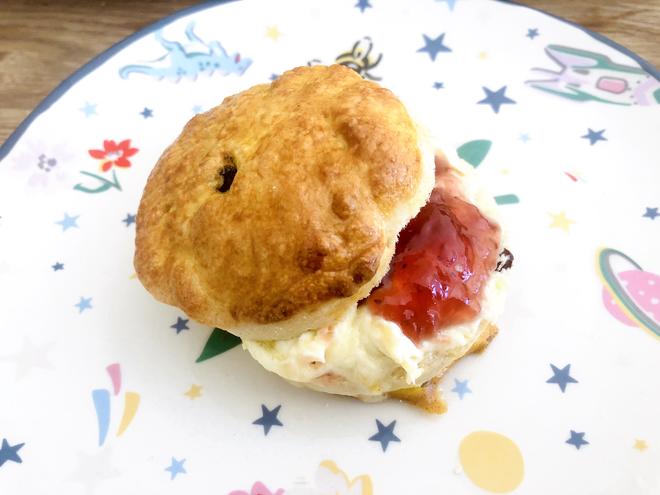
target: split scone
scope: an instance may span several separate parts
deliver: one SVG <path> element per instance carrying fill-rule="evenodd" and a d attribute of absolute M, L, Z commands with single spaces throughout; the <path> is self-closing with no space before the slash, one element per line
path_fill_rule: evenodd
<path fill-rule="evenodd" d="M 391 395 L 415 402 L 432 411 L 442 409 L 435 387 L 418 388 L 443 374 L 451 363 L 493 338 L 504 292 L 501 235 L 493 199 L 473 180 L 471 168 L 436 151 L 412 120 L 401 102 L 388 90 L 340 65 L 295 68 L 270 84 L 259 85 L 224 100 L 220 106 L 193 118 L 162 156 L 148 179 L 138 211 L 135 262 L 139 280 L 156 299 L 178 307 L 200 323 L 221 328 L 242 338 L 245 349 L 265 367 L 293 383 L 321 391 L 375 400 Z"/>

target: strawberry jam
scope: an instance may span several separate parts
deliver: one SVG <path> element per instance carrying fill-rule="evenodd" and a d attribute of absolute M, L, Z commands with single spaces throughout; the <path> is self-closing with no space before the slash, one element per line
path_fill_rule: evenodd
<path fill-rule="evenodd" d="M 480 311 L 481 292 L 488 278 L 496 266 L 500 236 L 499 227 L 482 215 L 478 208 L 465 200 L 460 193 L 460 180 L 457 172 L 450 168 L 444 156 L 436 156 L 436 184 L 429 201 L 409 223 L 400 234 L 390 269 L 380 286 L 373 290 L 366 301 L 372 312 L 397 323 L 412 341 L 419 342 L 435 335 L 445 327 L 473 319 Z"/>

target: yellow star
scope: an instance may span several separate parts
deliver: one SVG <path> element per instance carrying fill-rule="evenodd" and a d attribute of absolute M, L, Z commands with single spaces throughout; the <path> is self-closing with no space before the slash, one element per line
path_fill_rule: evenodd
<path fill-rule="evenodd" d="M 129 276 L 129 279 L 136 279 L 137 277 L 136 273 L 134 271 L 133 274 Z"/>
<path fill-rule="evenodd" d="M 633 447 L 641 452 L 647 449 L 648 447 L 647 443 L 643 440 L 639 439 L 636 439 Z"/>
<path fill-rule="evenodd" d="M 510 171 L 506 168 L 502 168 L 500 172 L 501 172 L 502 175 L 508 175 Z"/>
<path fill-rule="evenodd" d="M 193 400 L 201 396 L 202 395 L 201 390 L 202 390 L 202 386 L 196 385 L 194 384 L 189 388 L 190 389 L 183 394 L 187 396 L 192 400 Z"/>
<path fill-rule="evenodd" d="M 269 26 L 266 30 L 266 36 L 274 41 L 277 41 L 282 34 L 277 27 L 278 26 Z"/>
<path fill-rule="evenodd" d="M 478 58 L 481 60 L 485 60 L 488 56 L 487 52 L 486 52 L 483 51 L 478 54 Z"/>
<path fill-rule="evenodd" d="M 564 211 L 562 211 L 557 214 L 550 213 L 551 218 L 552 216 L 552 221 L 550 225 L 551 228 L 558 228 L 563 230 L 568 233 L 569 231 L 570 225 L 576 223 L 567 217 Z"/>

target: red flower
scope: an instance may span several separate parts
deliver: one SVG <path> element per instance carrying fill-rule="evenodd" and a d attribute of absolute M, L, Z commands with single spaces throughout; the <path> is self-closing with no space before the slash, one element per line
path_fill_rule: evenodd
<path fill-rule="evenodd" d="M 124 140 L 117 144 L 114 140 L 104 140 L 103 144 L 104 148 L 103 150 L 92 149 L 87 151 L 94 158 L 103 160 L 101 167 L 102 171 L 106 172 L 114 165 L 118 167 L 127 168 L 131 166 L 131 162 L 127 159 L 138 152 L 138 148 L 130 148 L 130 140 Z"/>

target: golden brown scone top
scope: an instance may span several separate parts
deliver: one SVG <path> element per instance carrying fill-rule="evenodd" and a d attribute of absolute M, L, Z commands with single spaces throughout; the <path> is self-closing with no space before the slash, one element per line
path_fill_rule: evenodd
<path fill-rule="evenodd" d="M 407 221 L 400 213 L 409 205 L 431 192 L 421 190 L 424 175 L 416 128 L 402 104 L 390 91 L 363 79 L 348 68 L 337 66 L 296 67 L 271 84 L 260 85 L 225 99 L 221 105 L 192 119 L 175 142 L 164 152 L 148 179 L 138 211 L 135 265 L 142 284 L 159 300 L 177 306 L 199 322 L 228 330 L 247 338 L 270 339 L 288 338 L 333 322 L 350 304 L 367 295 L 383 276 L 390 262 L 396 237 Z"/>

